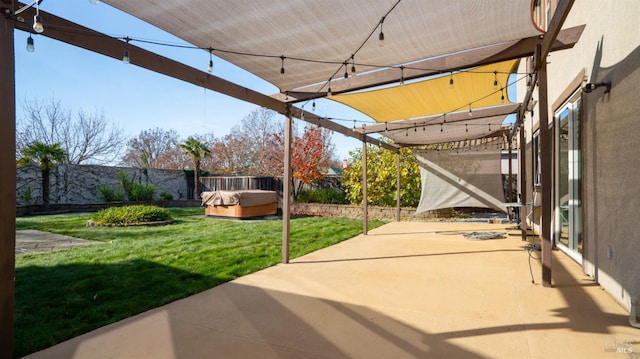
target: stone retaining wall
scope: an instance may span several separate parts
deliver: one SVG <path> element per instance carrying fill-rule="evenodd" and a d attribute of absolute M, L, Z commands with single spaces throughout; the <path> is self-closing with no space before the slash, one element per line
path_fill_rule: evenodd
<path fill-rule="evenodd" d="M 324 204 L 313 203 L 292 203 L 291 212 L 298 214 L 320 215 L 331 216 L 336 216 L 352 218 L 362 218 L 363 214 L 363 210 L 361 206 Z M 400 208 L 400 219 L 404 221 L 421 220 L 443 218 L 452 218 L 455 214 L 454 209 L 447 209 L 424 212 L 416 214 L 416 208 Z M 368 206 L 368 219 L 395 220 L 397 211 L 395 207 L 388 207 Z"/>

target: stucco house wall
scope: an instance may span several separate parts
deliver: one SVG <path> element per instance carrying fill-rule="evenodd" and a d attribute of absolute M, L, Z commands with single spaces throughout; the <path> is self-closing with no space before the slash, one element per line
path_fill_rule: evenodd
<path fill-rule="evenodd" d="M 562 28 L 587 24 L 579 41 L 573 49 L 553 52 L 547 57 L 549 114 L 553 115 L 566 99 L 567 94 L 579 89 L 587 83 L 612 82 L 611 92 L 606 94 L 604 86 L 589 93 L 581 92 L 581 121 L 580 133 L 582 177 L 582 226 L 584 246 L 582 261 L 584 271 L 593 278 L 626 308 L 630 309 L 632 298 L 640 296 L 640 236 L 637 231 L 638 227 L 640 202 L 640 174 L 638 136 L 640 132 L 640 35 L 637 20 L 640 15 L 640 1 L 632 0 L 607 1 L 593 0 L 576 0 Z M 528 116 L 524 127 L 529 145 L 533 131 L 537 128 L 539 108 L 535 108 L 533 120 Z M 531 188 L 532 173 L 528 172 L 528 184 Z M 521 84 L 518 93 L 522 94 L 527 90 Z M 575 81 L 579 76 L 584 78 L 577 86 Z M 519 71 L 527 71 L 523 63 Z"/>

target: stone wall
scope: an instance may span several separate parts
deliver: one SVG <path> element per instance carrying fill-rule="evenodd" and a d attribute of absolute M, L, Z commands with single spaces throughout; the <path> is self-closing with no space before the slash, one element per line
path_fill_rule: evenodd
<path fill-rule="evenodd" d="M 146 185 L 153 184 L 156 188 L 156 197 L 163 192 L 171 194 L 174 200 L 187 199 L 188 187 L 184 171 L 178 170 L 146 169 L 119 167 L 112 167 L 93 165 L 61 165 L 51 171 L 50 182 L 50 204 L 72 204 L 95 203 L 101 202 L 98 194 L 101 187 L 105 186 L 120 190 L 120 172 L 124 171 L 130 180 Z M 38 204 L 42 204 L 41 191 L 41 170 L 35 166 L 17 167 L 16 200 L 18 206 Z"/>
<path fill-rule="evenodd" d="M 362 218 L 363 214 L 362 206 L 324 204 L 312 203 L 292 203 L 291 211 L 296 214 L 302 214 L 345 217 L 352 218 Z M 428 219 L 449 218 L 453 217 L 456 212 L 452 209 L 447 209 L 424 212 L 416 214 L 416 208 L 400 208 L 400 220 L 405 221 L 424 220 Z M 368 206 L 368 219 L 374 219 L 389 220 L 396 221 L 396 207 L 390 207 Z"/>

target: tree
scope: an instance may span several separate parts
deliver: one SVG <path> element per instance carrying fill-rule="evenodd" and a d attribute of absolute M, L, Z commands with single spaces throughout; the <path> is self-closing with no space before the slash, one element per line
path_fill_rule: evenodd
<path fill-rule="evenodd" d="M 397 197 L 397 178 L 396 153 L 371 145 L 367 145 L 367 191 L 368 203 L 383 206 L 395 206 Z M 411 149 L 403 147 L 400 151 L 401 163 L 401 183 L 400 200 L 401 206 L 416 207 L 419 202 L 421 190 L 421 182 L 419 166 Z M 348 167 L 343 171 L 342 184 L 345 189 L 348 201 L 353 204 L 357 205 L 362 203 L 362 149 L 358 149 L 349 153 Z"/>
<path fill-rule="evenodd" d="M 202 159 L 210 156 L 211 151 L 206 142 L 201 138 L 191 136 L 187 138 L 187 140 L 179 145 L 193 160 L 194 164 L 194 178 L 195 198 L 200 200 L 202 190 L 200 184 L 200 173 L 201 161 Z"/>
<path fill-rule="evenodd" d="M 44 209 L 49 209 L 50 171 L 55 168 L 59 163 L 63 163 L 67 157 L 66 153 L 59 143 L 52 144 L 48 144 L 38 141 L 36 141 L 23 147 L 21 151 L 21 156 L 18 162 L 19 167 L 31 164 L 37 165 L 41 171 L 41 190 L 43 205 Z"/>
<path fill-rule="evenodd" d="M 295 199 L 302 188 L 303 184 L 309 184 L 320 180 L 327 171 L 332 161 L 334 148 L 331 142 L 330 131 L 319 126 L 311 125 L 306 125 L 303 131 L 302 135 L 292 137 L 291 165 L 292 169 L 292 180 L 298 182 L 298 186 L 293 186 L 293 194 Z M 284 173 L 284 135 L 275 132 L 272 136 L 272 145 L 268 147 L 270 152 L 266 159 L 269 166 L 277 171 L 279 176 Z"/>
<path fill-rule="evenodd" d="M 24 116 L 17 121 L 16 142 L 16 158 L 19 158 L 20 154 L 24 148 L 36 142 L 52 145 L 58 143 L 66 153 L 65 163 L 74 164 L 80 164 L 89 162 L 98 163 L 109 163 L 119 157 L 121 148 L 126 139 L 118 126 L 109 126 L 103 113 L 88 113 L 80 109 L 74 117 L 71 110 L 63 107 L 60 100 L 51 99 L 47 101 L 36 100 L 25 100 L 23 107 Z"/>
<path fill-rule="evenodd" d="M 183 169 L 188 161 L 188 157 L 180 149 L 178 145 L 180 141 L 178 133 L 174 130 L 165 131 L 159 128 L 141 131 L 138 136 L 129 140 L 127 144 L 127 150 L 121 162 L 125 165 L 134 167 L 145 168 Z"/>
<path fill-rule="evenodd" d="M 221 140 L 214 144 L 212 156 L 221 167 L 217 169 L 217 172 L 226 173 L 241 173 L 245 175 L 271 175 L 274 169 L 270 167 L 265 159 L 273 133 L 283 133 L 283 126 L 281 121 L 276 121 L 276 112 L 265 108 L 261 108 L 253 111 L 243 119 L 239 125 L 233 127 L 228 135 Z"/>

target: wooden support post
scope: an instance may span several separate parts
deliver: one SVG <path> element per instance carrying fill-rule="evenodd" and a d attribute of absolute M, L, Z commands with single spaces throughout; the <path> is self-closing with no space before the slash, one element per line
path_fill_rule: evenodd
<path fill-rule="evenodd" d="M 15 236 L 16 190 L 15 135 L 15 67 L 14 44 L 14 23 L 3 14 L 0 17 L 0 168 L 3 168 L 0 172 L 0 358 L 9 358 L 13 357 L 15 286 L 14 280 L 15 274 Z M 13 13 L 14 5 L 13 0 L 0 0 L 0 7 Z"/>
<path fill-rule="evenodd" d="M 396 154 L 397 177 L 397 200 L 396 217 L 396 221 L 400 221 L 401 220 L 400 215 L 401 209 L 400 205 L 401 205 L 400 197 L 401 191 L 401 157 L 400 152 L 399 150 Z"/>
<path fill-rule="evenodd" d="M 285 135 L 284 158 L 283 189 L 282 211 L 283 221 L 282 246 L 282 263 L 289 263 L 290 257 L 289 249 L 290 237 L 290 216 L 291 194 L 291 148 L 292 126 L 292 118 L 290 109 L 292 108 L 288 104 L 285 119 Z"/>
<path fill-rule="evenodd" d="M 528 233 L 527 216 L 528 211 L 527 202 L 527 179 L 526 156 L 526 138 L 524 128 L 524 108 L 520 112 L 520 119 L 519 123 L 520 127 L 519 132 L 519 163 L 520 193 L 520 219 L 521 223 L 520 224 L 522 235 L 522 241 L 526 241 Z"/>
<path fill-rule="evenodd" d="M 368 211 L 367 188 L 367 142 L 363 141 L 362 159 L 363 163 L 362 162 L 363 174 L 363 182 L 362 186 L 363 190 L 363 235 L 368 235 Z"/>
<path fill-rule="evenodd" d="M 553 144 L 552 139 L 552 134 L 549 128 L 549 116 L 547 86 L 547 74 L 546 57 L 541 57 L 542 53 L 540 44 L 536 50 L 536 66 L 538 69 L 538 84 L 539 100 L 540 122 L 540 147 L 541 167 L 542 231 L 542 241 L 541 245 L 542 249 L 542 283 L 544 287 L 551 287 L 551 283 L 552 273 L 551 269 L 552 263 L 551 252 L 552 254 L 551 241 L 552 197 L 552 148 Z"/>
<path fill-rule="evenodd" d="M 512 203 L 514 202 L 513 195 L 513 185 L 512 181 L 513 173 L 512 158 L 513 154 L 512 145 L 512 136 L 509 135 L 508 138 L 508 198 L 508 202 Z M 512 224 L 513 211 L 514 207 L 509 205 L 508 209 L 508 213 L 509 219 L 508 217 L 509 224 Z"/>

